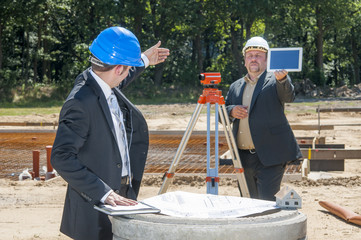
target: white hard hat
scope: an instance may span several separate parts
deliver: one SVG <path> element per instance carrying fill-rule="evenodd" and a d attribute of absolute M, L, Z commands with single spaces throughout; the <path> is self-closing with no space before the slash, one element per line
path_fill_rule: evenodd
<path fill-rule="evenodd" d="M 266 40 L 261 37 L 252 37 L 247 41 L 245 46 L 243 49 L 243 54 L 244 56 L 246 52 L 252 50 L 257 50 L 265 52 L 268 52 L 269 48 L 269 46 Z"/>

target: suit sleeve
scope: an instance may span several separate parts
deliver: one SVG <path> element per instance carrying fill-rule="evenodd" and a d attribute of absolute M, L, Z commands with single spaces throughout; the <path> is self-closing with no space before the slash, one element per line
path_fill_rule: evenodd
<path fill-rule="evenodd" d="M 78 100 L 72 99 L 65 103 L 61 111 L 59 125 L 56 138 L 52 149 L 51 162 L 53 166 L 69 185 L 79 193 L 84 199 L 93 204 L 97 204 L 100 200 L 111 188 L 106 184 L 97 176 L 86 167 L 84 163 L 79 160 L 78 155 L 79 151 L 86 141 L 89 128 L 89 116 L 85 109 Z"/>
<path fill-rule="evenodd" d="M 293 102 L 295 98 L 295 94 L 294 87 L 289 76 L 287 74 L 287 78 L 283 81 L 280 81 L 282 82 L 276 80 L 276 84 L 278 97 L 282 103 Z"/>
<path fill-rule="evenodd" d="M 234 93 L 234 85 L 233 83 L 230 87 L 225 99 L 225 104 L 227 112 L 228 115 L 231 122 L 233 122 L 235 120 L 230 114 L 232 110 L 236 105 L 233 103 Z"/>
<path fill-rule="evenodd" d="M 118 87 L 120 89 L 126 88 L 129 84 L 135 80 L 145 69 L 145 67 L 131 67 L 129 71 L 128 76 L 122 81 Z"/>

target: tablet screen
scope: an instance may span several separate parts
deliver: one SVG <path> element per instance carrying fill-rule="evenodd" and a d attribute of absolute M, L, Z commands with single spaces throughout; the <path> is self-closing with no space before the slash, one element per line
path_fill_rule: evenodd
<path fill-rule="evenodd" d="M 271 72 L 284 69 L 288 71 L 289 72 L 298 72 L 302 70 L 302 48 L 271 48 L 268 53 L 267 67 L 267 71 Z"/>

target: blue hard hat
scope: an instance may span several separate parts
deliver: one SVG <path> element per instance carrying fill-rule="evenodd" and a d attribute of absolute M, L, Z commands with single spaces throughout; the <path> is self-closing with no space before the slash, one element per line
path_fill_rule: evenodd
<path fill-rule="evenodd" d="M 90 52 L 97 58 L 102 62 L 111 65 L 119 65 L 134 66 L 138 67 L 145 66 L 141 58 L 141 51 L 139 42 L 135 35 L 130 31 L 122 27 L 111 27 L 102 31 L 93 42 L 89 48 Z"/>

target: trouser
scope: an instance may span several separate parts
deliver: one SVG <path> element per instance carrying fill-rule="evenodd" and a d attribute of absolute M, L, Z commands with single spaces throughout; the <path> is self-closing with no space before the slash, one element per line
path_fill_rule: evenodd
<path fill-rule="evenodd" d="M 130 186 L 130 180 L 128 176 L 124 177 L 123 176 L 121 180 L 121 184 L 120 191 L 118 193 L 120 196 L 128 198 L 133 200 L 137 200 L 137 197 L 135 193 L 133 188 L 131 187 Z"/>
<path fill-rule="evenodd" d="M 275 194 L 279 191 L 285 168 L 286 164 L 281 164 L 270 166 L 264 166 L 260 161 L 256 151 L 254 150 L 240 150 L 239 148 L 239 153 L 242 165 L 244 169 L 245 176 L 248 188 L 251 198 L 261 199 L 266 200 L 275 201 Z"/>
<path fill-rule="evenodd" d="M 125 185 L 121 185 L 120 191 L 119 195 L 120 195 L 127 198 L 134 200 L 137 200 L 136 194 L 135 193 L 133 189 L 134 188 L 132 188 L 127 184 Z"/>

